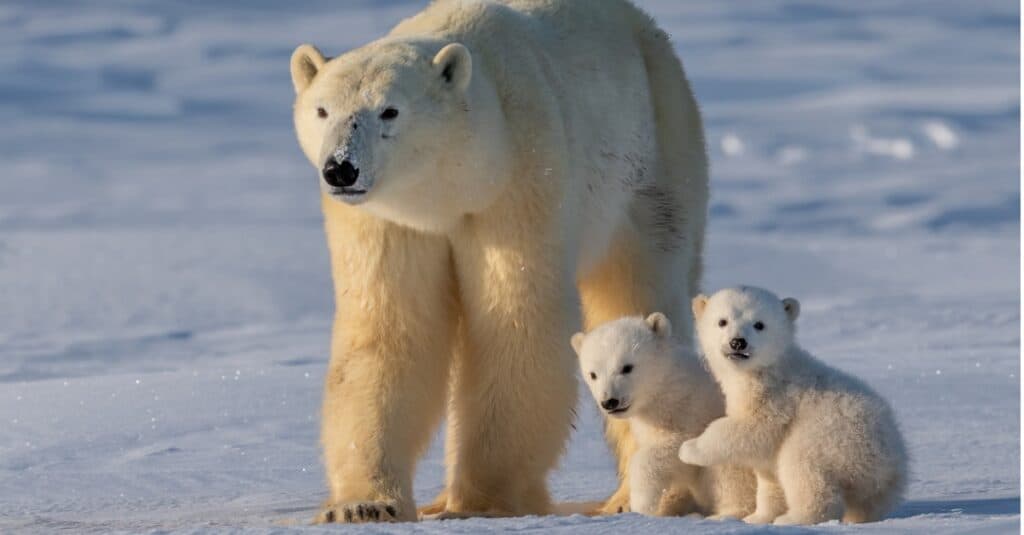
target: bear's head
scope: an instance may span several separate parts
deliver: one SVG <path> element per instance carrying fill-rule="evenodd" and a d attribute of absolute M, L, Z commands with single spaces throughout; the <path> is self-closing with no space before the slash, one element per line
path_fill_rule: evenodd
<path fill-rule="evenodd" d="M 643 414 L 656 400 L 658 386 L 666 375 L 666 368 L 673 365 L 673 359 L 665 357 L 672 354 L 671 325 L 667 317 L 660 313 L 653 313 L 646 318 L 638 317 L 626 317 L 606 323 L 586 334 L 580 332 L 572 336 L 571 343 L 577 354 L 584 379 L 598 405 L 611 416 L 622 418 Z"/>
<path fill-rule="evenodd" d="M 429 39 L 390 39 L 379 41 L 332 59 L 325 58 L 313 45 L 300 45 L 291 57 L 291 75 L 295 90 L 294 121 L 301 149 L 320 174 L 320 188 L 327 197 L 342 203 L 359 206 L 380 217 L 423 230 L 436 230 L 451 226 L 456 218 L 492 200 L 497 194 L 487 168 L 502 164 L 491 155 L 505 153 L 501 137 L 488 130 L 497 122 L 497 96 L 490 84 L 474 74 L 472 54 L 464 45 Z"/>
<path fill-rule="evenodd" d="M 693 299 L 692 305 L 698 337 L 705 356 L 712 368 L 718 370 L 738 369 L 743 370 L 755 370 L 772 366 L 787 354 L 794 342 L 795 325 L 800 309 L 798 301 L 792 298 L 780 299 L 774 294 L 764 289 L 752 287 L 737 287 L 721 290 L 710 297 L 699 295 Z"/>

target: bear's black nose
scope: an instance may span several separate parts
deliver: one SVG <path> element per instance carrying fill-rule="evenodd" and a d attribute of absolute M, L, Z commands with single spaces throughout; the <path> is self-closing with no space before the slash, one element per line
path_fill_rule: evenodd
<path fill-rule="evenodd" d="M 601 407 L 606 410 L 612 410 L 618 407 L 619 404 L 619 400 L 615 398 L 610 398 L 601 402 Z"/>
<path fill-rule="evenodd" d="M 736 350 L 743 350 L 747 348 L 747 341 L 743 338 L 735 338 L 730 341 L 729 345 L 731 349 Z"/>
<path fill-rule="evenodd" d="M 322 171 L 323 178 L 328 185 L 338 188 L 343 188 L 352 186 L 358 178 L 359 174 L 359 170 L 351 162 L 346 159 L 339 163 L 332 157 L 326 163 Z"/>

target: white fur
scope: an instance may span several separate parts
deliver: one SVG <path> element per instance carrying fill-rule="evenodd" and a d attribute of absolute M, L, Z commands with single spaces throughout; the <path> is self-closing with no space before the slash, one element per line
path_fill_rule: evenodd
<path fill-rule="evenodd" d="M 794 299 L 782 300 L 764 289 L 742 287 L 722 290 L 710 297 L 698 296 L 693 301 L 698 336 L 707 361 L 726 396 L 726 416 L 711 423 L 701 436 L 683 443 L 678 454 L 684 462 L 707 466 L 734 462 L 753 468 L 758 476 L 757 511 L 744 520 L 753 523 L 814 524 L 830 520 L 857 522 L 879 520 L 900 501 L 907 477 L 907 453 L 893 413 L 885 401 L 860 380 L 819 362 L 796 344 L 794 333 L 800 304 Z M 736 338 L 743 338 L 748 346 L 739 350 L 729 343 Z"/>
<path fill-rule="evenodd" d="M 353 186 L 336 188 L 320 180 L 335 289 L 336 313 L 330 369 L 325 386 L 322 438 L 331 496 L 321 521 L 410 520 L 417 516 L 412 489 L 413 469 L 443 416 L 446 423 L 446 489 L 424 513 L 508 515 L 550 513 L 546 477 L 565 449 L 577 396 L 574 361 L 565 341 L 581 322 L 586 329 L 612 319 L 659 310 L 683 319 L 700 277 L 707 199 L 707 167 L 700 113 L 670 40 L 649 17 L 625 0 L 437 0 L 378 40 L 329 60 L 309 44 L 295 49 L 290 69 L 296 93 L 294 119 L 300 146 L 318 173 L 330 157 L 346 159 L 360 170 Z M 624 484 L 633 440 L 617 419 L 606 426 Z M 616 511 L 629 495 L 623 483 L 602 510 Z M 679 341 L 691 342 L 691 322 L 677 322 Z M 381 116 L 390 107 L 399 111 L 397 118 Z"/>
<path fill-rule="evenodd" d="M 680 462 L 677 452 L 683 441 L 698 435 L 708 423 L 724 414 L 723 396 L 693 352 L 683 350 L 672 338 L 669 320 L 658 312 L 647 317 L 627 317 L 604 324 L 586 335 L 579 333 L 573 337 L 572 344 L 578 354 L 583 377 L 599 407 L 605 400 L 614 399 L 620 402 L 610 416 L 629 420 L 638 448 L 630 463 L 630 510 L 650 515 L 683 515 L 693 513 L 723 517 L 743 517 L 754 510 L 754 477 L 749 469 L 725 466 L 706 468 Z"/>

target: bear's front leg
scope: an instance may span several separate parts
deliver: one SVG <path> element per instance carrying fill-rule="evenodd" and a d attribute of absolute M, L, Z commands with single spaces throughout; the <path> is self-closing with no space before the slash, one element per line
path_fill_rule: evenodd
<path fill-rule="evenodd" d="M 324 522 L 415 521 L 416 515 L 412 486 L 415 462 L 426 448 L 443 411 L 454 327 L 454 292 L 447 241 L 380 221 L 329 201 L 325 206 L 337 305 L 332 341 L 332 354 L 326 379 L 322 416 L 322 443 L 331 497 L 315 521 Z"/>
<path fill-rule="evenodd" d="M 575 290 L 571 273 L 562 263 L 564 255 L 548 234 L 523 229 L 539 219 L 526 214 L 492 219 L 493 226 L 474 217 L 453 241 L 464 324 L 455 363 L 448 427 L 449 467 L 447 513 L 517 516 L 552 512 L 545 479 L 563 452 L 569 435 L 577 396 L 576 366 L 569 341 L 575 316 L 572 297 Z"/>

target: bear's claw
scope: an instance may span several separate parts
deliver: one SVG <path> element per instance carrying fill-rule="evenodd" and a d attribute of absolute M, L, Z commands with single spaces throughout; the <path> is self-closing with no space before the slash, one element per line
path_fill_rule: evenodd
<path fill-rule="evenodd" d="M 345 503 L 325 505 L 314 521 L 315 524 L 334 523 L 356 523 L 379 522 L 395 522 L 399 520 L 397 509 L 393 504 L 386 502 L 349 502 Z"/>

